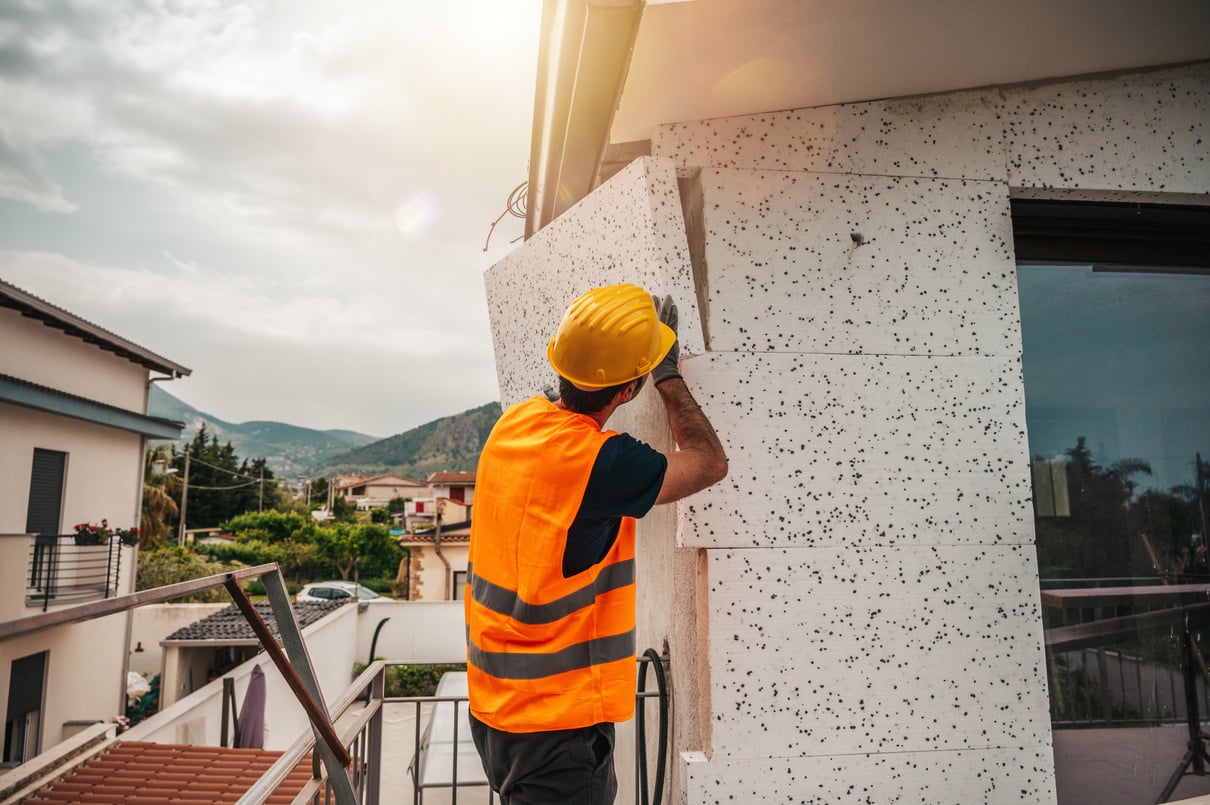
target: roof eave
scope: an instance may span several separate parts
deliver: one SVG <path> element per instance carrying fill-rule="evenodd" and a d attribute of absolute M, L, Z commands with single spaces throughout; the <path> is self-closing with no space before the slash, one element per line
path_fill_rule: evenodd
<path fill-rule="evenodd" d="M 546 0 L 543 8 L 542 29 L 537 76 L 529 174 L 526 234 L 527 239 L 592 191 L 599 182 L 599 169 L 609 142 L 609 133 L 624 85 L 643 8 L 642 0 Z"/>

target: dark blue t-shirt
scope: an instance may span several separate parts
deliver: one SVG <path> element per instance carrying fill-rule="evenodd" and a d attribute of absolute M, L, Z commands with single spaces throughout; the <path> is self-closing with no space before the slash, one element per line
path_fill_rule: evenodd
<path fill-rule="evenodd" d="M 667 466 L 666 457 L 646 444 L 625 434 L 617 434 L 605 441 L 594 463 L 578 514 L 569 529 L 562 565 L 564 578 L 582 572 L 603 559 L 613 545 L 623 516 L 638 518 L 644 516 L 653 506 L 660 490 Z"/>

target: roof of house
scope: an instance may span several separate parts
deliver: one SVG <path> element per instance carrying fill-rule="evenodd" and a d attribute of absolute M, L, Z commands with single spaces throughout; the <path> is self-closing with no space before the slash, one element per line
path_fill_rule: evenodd
<path fill-rule="evenodd" d="M 424 534 L 405 534 L 399 537 L 398 542 L 400 546 L 419 546 L 434 545 L 436 541 L 432 531 Z M 469 531 L 463 532 L 447 533 L 443 527 L 442 536 L 442 544 L 461 544 L 468 543 L 470 538 Z"/>
<path fill-rule="evenodd" d="M 430 485 L 438 484 L 456 486 L 471 486 L 475 484 L 476 472 L 434 472 L 429 477 L 427 481 Z"/>
<path fill-rule="evenodd" d="M 239 643 L 255 644 L 259 642 L 247 620 L 234 603 L 223 609 L 177 630 L 161 642 L 212 641 L 226 644 Z M 322 601 L 299 601 L 292 604 L 299 628 L 303 629 L 318 621 L 331 612 L 347 603 L 351 603 L 352 599 Z M 279 633 L 270 603 L 266 601 L 253 602 L 254 607 L 276 638 Z"/>
<path fill-rule="evenodd" d="M 403 485 L 422 487 L 427 486 L 424 482 L 394 474 L 380 474 L 339 484 L 334 488 L 344 489 L 361 486 Z"/>
<path fill-rule="evenodd" d="M 0 306 L 18 311 L 21 315 L 38 320 L 47 326 L 59 329 L 70 335 L 109 351 L 150 370 L 161 372 L 177 377 L 191 375 L 191 370 L 117 335 L 4 281 L 0 279 Z"/>
<path fill-rule="evenodd" d="M 104 802 L 116 805 L 221 805 L 234 804 L 267 770 L 283 754 L 279 751 L 165 744 L 120 740 L 22 801 L 28 805 L 48 805 L 54 803 Z M 311 761 L 308 755 L 295 768 L 267 802 L 272 803 L 291 803 L 311 778 Z"/>
<path fill-rule="evenodd" d="M 470 538 L 471 519 L 442 526 L 441 535 L 443 544 L 459 544 L 468 542 Z M 423 534 L 407 533 L 400 535 L 397 543 L 402 546 L 422 546 L 435 544 L 435 532 L 426 530 Z"/>

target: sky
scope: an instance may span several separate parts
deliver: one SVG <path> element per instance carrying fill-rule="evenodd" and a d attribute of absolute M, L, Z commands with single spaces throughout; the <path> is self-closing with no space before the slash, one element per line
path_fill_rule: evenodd
<path fill-rule="evenodd" d="M 170 394 L 225 421 L 273 420 L 318 429 L 345 428 L 382 438 L 499 399 L 482 272 L 518 246 L 524 221 L 506 214 L 487 243 L 489 227 L 505 210 L 510 192 L 527 178 L 541 2 L 537 0 L 397 0 L 5 0 L 0 3 L 0 278 L 192 370 L 192 376 L 161 384 Z"/>
<path fill-rule="evenodd" d="M 1152 475 L 1133 478 L 1139 487 L 1166 490 L 1175 485 L 1192 483 L 1195 457 L 1210 458 L 1210 421 L 1206 416 L 1210 390 L 1210 350 L 1206 349 L 1210 326 L 1210 277 L 1203 274 L 1144 274 L 1094 270 L 1090 267 L 1029 266 L 1018 268 L 1027 426 L 1030 452 L 1035 457 L 1059 458 L 1083 436 L 1095 462 L 1105 468 L 1124 458 L 1142 458 L 1151 465 Z"/>

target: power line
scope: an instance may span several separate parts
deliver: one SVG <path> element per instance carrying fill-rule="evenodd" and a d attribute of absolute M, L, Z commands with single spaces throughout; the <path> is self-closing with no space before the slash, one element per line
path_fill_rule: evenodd
<path fill-rule="evenodd" d="M 229 490 L 249 487 L 260 482 L 259 479 L 253 479 L 249 481 L 250 482 L 229 486 L 201 486 L 190 484 L 189 489 L 191 491 L 202 490 Z"/>
<path fill-rule="evenodd" d="M 259 478 L 251 476 L 226 468 L 211 464 L 193 456 L 191 460 L 194 463 L 199 463 L 216 470 L 228 473 L 234 476 L 248 479 L 253 482 L 259 482 Z M 193 487 L 196 488 L 207 488 L 205 487 Z"/>

